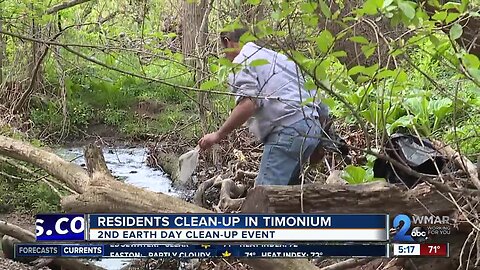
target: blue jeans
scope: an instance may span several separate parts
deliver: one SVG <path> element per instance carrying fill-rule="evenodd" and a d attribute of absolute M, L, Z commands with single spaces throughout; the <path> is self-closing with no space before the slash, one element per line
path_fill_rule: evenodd
<path fill-rule="evenodd" d="M 269 135 L 264 142 L 264 149 L 259 171 L 255 185 L 293 185 L 300 184 L 299 175 L 303 166 L 320 142 L 321 128 L 318 120 L 304 119 Z"/>

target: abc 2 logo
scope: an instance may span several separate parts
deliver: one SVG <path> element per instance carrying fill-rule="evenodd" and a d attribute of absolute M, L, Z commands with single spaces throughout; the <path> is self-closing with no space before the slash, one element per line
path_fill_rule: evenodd
<path fill-rule="evenodd" d="M 400 214 L 395 217 L 393 221 L 393 227 L 397 230 L 392 240 L 396 242 L 415 242 L 419 243 L 424 242 L 428 239 L 427 231 L 421 227 L 414 227 L 410 229 L 412 223 L 410 217 L 404 214 Z"/>

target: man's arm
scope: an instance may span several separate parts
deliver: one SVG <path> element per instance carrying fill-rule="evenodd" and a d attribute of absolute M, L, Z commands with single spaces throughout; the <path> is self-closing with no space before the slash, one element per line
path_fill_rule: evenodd
<path fill-rule="evenodd" d="M 222 126 L 218 131 L 220 136 L 220 140 L 225 138 L 228 134 L 245 123 L 248 119 L 254 115 L 256 108 L 256 104 L 249 98 L 244 98 L 239 102 L 225 122 Z"/>
<path fill-rule="evenodd" d="M 237 105 L 219 130 L 213 133 L 208 134 L 203 137 L 200 140 L 198 144 L 203 151 L 209 148 L 213 145 L 219 142 L 227 136 L 231 132 L 242 125 L 244 123 L 251 117 L 253 116 L 257 108 L 256 103 L 249 98 L 243 98 Z"/>

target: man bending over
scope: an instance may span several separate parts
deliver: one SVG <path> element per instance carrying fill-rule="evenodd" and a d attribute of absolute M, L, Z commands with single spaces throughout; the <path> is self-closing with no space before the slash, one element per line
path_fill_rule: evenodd
<path fill-rule="evenodd" d="M 319 106 L 313 103 L 314 93 L 310 93 L 304 89 L 304 80 L 297 65 L 282 54 L 259 46 L 252 42 L 240 45 L 239 39 L 247 30 L 239 29 L 231 32 L 221 34 L 221 42 L 226 49 L 226 57 L 234 63 L 243 65 L 239 72 L 229 75 L 229 82 L 232 92 L 236 94 L 236 105 L 228 118 L 218 131 L 203 136 L 199 141 L 200 149 L 205 150 L 218 143 L 234 130 L 246 122 L 249 129 L 257 139 L 264 143 L 264 149 L 259 171 L 255 185 L 292 185 L 299 184 L 299 176 L 303 165 L 309 158 L 319 143 L 322 130 L 318 120 Z M 267 59 L 268 64 L 249 66 L 251 62 L 258 59 Z"/>

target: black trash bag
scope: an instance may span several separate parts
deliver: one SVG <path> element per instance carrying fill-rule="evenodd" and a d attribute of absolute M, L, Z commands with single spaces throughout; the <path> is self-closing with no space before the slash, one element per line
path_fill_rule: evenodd
<path fill-rule="evenodd" d="M 320 103 L 317 109 L 319 115 L 320 125 L 322 128 L 323 132 L 320 144 L 322 148 L 328 152 L 333 152 L 341 154 L 344 158 L 349 160 L 349 148 L 345 140 L 338 135 L 333 124 L 334 120 L 331 116 L 329 112 L 329 108 L 324 103 Z"/>
<path fill-rule="evenodd" d="M 438 174 L 435 164 L 442 173 L 446 168 L 448 161 L 447 157 L 443 156 L 433 145 L 431 141 L 422 138 L 421 140 L 416 136 L 408 134 L 394 133 L 385 144 L 385 154 L 391 158 L 398 161 L 403 164 L 420 173 L 434 175 Z M 381 159 L 376 159 L 373 167 L 374 177 L 384 178 L 390 183 L 404 183 L 408 188 L 412 188 L 421 182 L 419 178 L 415 176 L 410 175 L 402 169 L 392 165 L 391 163 Z"/>

